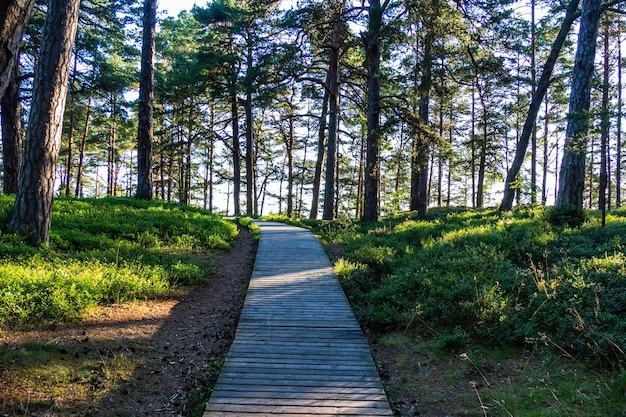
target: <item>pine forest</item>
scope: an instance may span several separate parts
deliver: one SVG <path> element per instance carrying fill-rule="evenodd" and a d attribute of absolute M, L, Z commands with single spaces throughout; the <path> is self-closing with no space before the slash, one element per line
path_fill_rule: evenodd
<path fill-rule="evenodd" d="M 54 195 L 88 197 L 145 195 L 140 180 L 149 174 L 149 198 L 178 202 L 228 214 L 285 214 L 290 217 L 372 219 L 412 209 L 423 215 L 433 206 L 502 207 L 543 204 L 608 209 L 622 204 L 622 124 L 623 6 L 617 1 L 596 4 L 596 12 L 585 2 L 444 1 L 440 0 L 351 2 L 346 0 L 283 2 L 264 0 L 216 0 L 171 17 L 156 9 L 152 50 L 145 43 L 145 4 L 130 0 L 114 1 L 82 1 L 75 39 L 68 59 L 67 89 L 60 144 L 54 162 Z M 3 192 L 16 194 L 24 140 L 37 96 L 33 91 L 47 5 L 36 3 L 33 9 L 2 98 Z M 152 69 L 149 92 L 139 93 L 144 63 Z M 138 142 L 138 132 L 149 135 L 148 161 Z M 142 121 L 142 103 L 150 102 L 149 128 Z M 597 14 L 589 29 L 581 15 Z M 142 46 L 150 59 L 147 64 L 142 57 Z"/>

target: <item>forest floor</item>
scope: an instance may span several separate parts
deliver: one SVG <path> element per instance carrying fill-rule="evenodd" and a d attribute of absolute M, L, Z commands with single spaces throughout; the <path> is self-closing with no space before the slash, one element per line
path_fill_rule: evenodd
<path fill-rule="evenodd" d="M 219 366 L 224 359 L 234 335 L 254 261 L 254 244 L 249 231 L 242 229 L 238 238 L 227 253 L 222 254 L 215 274 L 204 284 L 187 288 L 168 298 L 150 301 L 140 301 L 97 308 L 82 323 L 0 333 L 0 416 L 29 416 L 33 417 L 70 416 L 162 416 L 199 415 L 217 377 Z"/>
<path fill-rule="evenodd" d="M 141 301 L 98 308 L 80 323 L 25 330 L 9 330 L 0 333 L 0 416 L 50 417 L 55 416 L 201 416 L 235 332 L 254 261 L 254 243 L 248 231 L 243 229 L 229 251 L 222 254 L 215 274 L 207 283 L 185 289 L 174 296 L 154 301 Z M 449 416 L 501 416 L 526 415 L 521 412 L 531 405 L 556 411 L 556 415 L 567 415 L 555 388 L 557 374 L 572 384 L 571 394 L 575 405 L 589 400 L 585 390 L 592 391 L 604 381 L 600 376 L 591 379 L 572 361 L 557 360 L 552 363 L 536 351 L 521 349 L 505 351 L 474 347 L 470 352 L 444 349 L 421 336 L 405 332 L 371 331 L 365 329 L 395 415 L 440 417 Z M 332 259 L 342 250 L 329 247 Z"/>

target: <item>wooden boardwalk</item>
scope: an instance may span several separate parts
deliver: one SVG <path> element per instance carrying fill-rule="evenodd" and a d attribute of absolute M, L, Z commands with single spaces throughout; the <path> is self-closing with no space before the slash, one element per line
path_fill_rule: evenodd
<path fill-rule="evenodd" d="M 309 231 L 279 223 L 259 223 L 261 235 L 252 277 L 235 338 L 203 417 L 232 416 L 391 416 L 391 411 L 365 339 L 322 247 Z"/>

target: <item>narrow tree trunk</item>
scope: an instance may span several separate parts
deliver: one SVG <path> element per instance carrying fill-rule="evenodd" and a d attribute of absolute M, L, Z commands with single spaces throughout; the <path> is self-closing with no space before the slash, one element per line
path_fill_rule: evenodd
<path fill-rule="evenodd" d="M 255 207 L 256 193 L 256 186 L 255 181 L 256 177 L 254 159 L 255 144 L 254 143 L 254 133 L 252 103 L 252 87 L 253 57 L 252 31 L 250 27 L 246 27 L 246 33 L 247 45 L 246 52 L 246 65 L 247 69 L 245 90 L 246 90 L 245 112 L 246 124 L 246 130 L 245 134 L 246 140 L 246 153 L 245 157 L 246 173 L 246 206 L 248 215 L 256 215 Z"/>
<path fill-rule="evenodd" d="M 607 199 L 607 186 L 608 182 L 607 161 L 608 145 L 610 121 L 609 114 L 609 90 L 610 86 L 609 75 L 610 71 L 609 64 L 609 24 L 607 21 L 604 26 L 604 50 L 602 100 L 602 105 L 600 145 L 600 167 L 598 204 L 602 214 L 602 226 L 605 226 L 606 221 Z"/>
<path fill-rule="evenodd" d="M 476 101 L 475 99 L 476 81 L 473 81 L 472 86 L 471 113 L 471 127 L 470 140 L 471 152 L 470 165 L 472 188 L 472 207 L 477 208 L 476 198 L 477 194 L 476 185 L 476 121 Z"/>
<path fill-rule="evenodd" d="M 357 188 L 357 201 L 355 211 L 355 215 L 358 219 L 362 216 L 363 212 L 362 204 L 363 202 L 363 198 L 364 180 L 363 182 L 365 159 L 366 128 L 362 125 L 361 129 L 359 155 L 358 179 Z"/>
<path fill-rule="evenodd" d="M 109 128 L 107 164 L 107 196 L 109 197 L 114 195 L 114 176 L 115 164 L 116 142 L 116 98 L 113 92 L 110 97 L 111 105 L 110 124 Z"/>
<path fill-rule="evenodd" d="M 287 166 L 288 176 L 287 199 L 287 215 L 289 218 L 293 218 L 294 185 L 293 161 L 294 139 L 294 122 L 293 115 L 290 110 L 289 119 L 289 128 L 287 140 Z"/>
<path fill-rule="evenodd" d="M 319 207 L 319 198 L 321 186 L 321 179 L 324 160 L 327 120 L 329 101 L 330 97 L 329 90 L 325 88 L 325 93 L 323 99 L 319 125 L 317 149 L 317 156 L 314 174 L 312 198 L 310 213 L 309 218 L 314 220 L 317 219 Z M 330 86 L 330 70 L 327 74 L 326 85 Z"/>
<path fill-rule="evenodd" d="M 4 167 L 4 177 L 3 190 L 5 194 L 16 194 L 18 190 L 20 171 L 24 144 L 24 140 L 22 132 L 18 76 L 19 64 L 16 60 L 10 80 L 0 101 L 2 129 L 2 144 Z"/>
<path fill-rule="evenodd" d="M 4 96 L 5 89 L 10 81 L 12 73 L 17 62 L 19 46 L 24 32 L 27 26 L 32 9 L 36 0 L 3 0 L 0 4 L 0 97 Z"/>
<path fill-rule="evenodd" d="M 340 46 L 343 17 L 343 10 L 341 9 L 334 13 L 333 20 L 333 39 L 330 53 L 329 66 L 329 91 L 330 95 L 328 125 L 328 136 L 325 181 L 323 220 L 333 220 L 335 211 L 335 174 L 337 146 L 337 139 L 339 127 L 339 110 L 340 106 L 339 75 Z"/>
<path fill-rule="evenodd" d="M 622 84 L 622 56 L 621 49 L 622 45 L 621 38 L 622 35 L 621 30 L 621 17 L 618 21 L 617 49 L 618 53 L 617 74 L 618 79 L 617 84 L 618 103 L 616 137 L 616 154 L 617 152 L 615 171 L 616 193 L 616 207 L 621 207 L 621 173 L 622 151 L 622 119 L 623 115 Z"/>
<path fill-rule="evenodd" d="M 144 0 L 143 11 L 143 28 L 142 51 L 138 116 L 138 131 L 137 142 L 138 146 L 137 159 L 137 198 L 148 200 L 153 199 L 153 166 L 152 162 L 153 132 L 153 104 L 154 94 L 153 90 L 154 76 L 155 37 L 156 23 L 157 0 Z"/>
<path fill-rule="evenodd" d="M 231 100 L 232 136 L 232 150 L 233 172 L 233 193 L 234 215 L 237 216 L 241 214 L 240 209 L 240 198 L 241 176 L 241 160 L 240 162 L 241 152 L 239 138 L 239 127 L 238 104 L 238 99 L 234 85 L 232 85 Z"/>
<path fill-rule="evenodd" d="M 544 139 L 543 146 L 543 164 L 542 187 L 542 193 L 541 202 L 544 206 L 547 201 L 547 186 L 548 168 L 549 160 L 548 156 L 549 142 L 549 98 L 547 93 L 545 96 L 545 111 L 543 135 Z"/>
<path fill-rule="evenodd" d="M 33 97 L 26 137 L 24 154 L 18 190 L 12 215 L 8 225 L 9 230 L 28 236 L 29 242 L 34 245 L 47 244 L 49 240 L 54 189 L 55 169 L 59 153 L 72 47 L 75 38 L 79 12 L 80 0 L 50 0 L 44 27 L 37 68 L 33 85 Z"/>
<path fill-rule="evenodd" d="M 578 7 L 580 0 L 572 0 L 567 8 L 565 17 L 562 23 L 558 34 L 552 46 L 548 57 L 545 63 L 535 92 L 532 97 L 530 105 L 520 138 L 512 165 L 507 174 L 505 182 L 505 188 L 502 202 L 500 206 L 500 211 L 507 211 L 511 210 L 516 192 L 516 189 L 512 187 L 517 178 L 524 160 L 529 141 L 535 125 L 536 118 L 545 94 L 550 84 L 552 72 L 557 61 L 561 50 L 573 23 L 578 16 Z"/>
<path fill-rule="evenodd" d="M 441 207 L 443 198 L 442 194 L 443 172 L 443 165 L 444 161 L 443 150 L 440 145 L 438 148 L 438 172 L 437 195 L 437 201 L 438 207 Z M 443 104 L 440 104 L 439 115 L 439 133 L 440 137 L 444 137 L 444 120 L 443 115 L 444 113 Z"/>
<path fill-rule="evenodd" d="M 76 85 L 78 57 L 75 54 L 72 73 L 69 90 L 70 97 L 69 120 L 69 129 L 67 143 L 67 154 L 65 170 L 66 174 L 65 183 L 65 196 L 69 196 L 71 186 L 73 157 L 74 137 L 75 125 L 76 89 L 75 85 Z"/>
<path fill-rule="evenodd" d="M 365 47 L 367 74 L 367 126 L 366 149 L 363 214 L 362 221 L 377 221 L 379 213 L 379 204 L 378 197 L 379 193 L 380 171 L 379 161 L 380 135 L 379 127 L 380 121 L 380 41 L 379 37 L 382 24 L 382 17 L 383 11 L 380 0 L 370 0 L 368 24 L 365 40 Z"/>
<path fill-rule="evenodd" d="M 74 191 L 74 196 L 77 198 L 83 196 L 83 172 L 85 164 L 85 148 L 87 145 L 87 135 L 89 132 L 89 120 L 91 116 L 91 102 L 93 98 L 93 88 L 89 92 L 89 98 L 87 101 L 87 113 L 85 116 L 85 127 L 83 130 L 83 135 L 80 141 L 80 146 L 78 152 L 78 165 L 76 168 L 76 188 Z"/>
<path fill-rule="evenodd" d="M 534 205 L 537 203 L 537 127 L 536 120 L 533 124 L 531 138 L 531 182 L 530 186 L 531 196 L 531 204 Z M 535 95 L 537 90 L 536 81 L 536 41 L 535 4 L 535 0 L 531 0 L 531 97 Z"/>
<path fill-rule="evenodd" d="M 480 93 L 481 102 L 483 118 L 482 134 L 479 155 L 478 180 L 476 198 L 476 208 L 484 208 L 484 188 L 486 169 L 486 160 L 488 140 L 488 115 L 487 117 L 488 110 L 482 93 Z"/>
<path fill-rule="evenodd" d="M 587 149 L 587 135 L 589 128 L 589 121 L 590 95 L 596 48 L 596 43 L 601 11 L 601 0 L 584 0 L 582 8 L 582 13 L 570 96 L 568 121 L 566 133 L 566 140 L 560 176 L 559 191 L 556 206 L 561 207 L 571 207 L 582 217 L 583 195 L 585 172 L 585 160 Z"/>

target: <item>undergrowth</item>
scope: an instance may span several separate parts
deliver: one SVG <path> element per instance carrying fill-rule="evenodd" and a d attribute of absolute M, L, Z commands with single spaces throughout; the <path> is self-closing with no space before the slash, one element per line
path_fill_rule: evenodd
<path fill-rule="evenodd" d="M 46 322 L 64 321 L 79 318 L 87 309 L 96 305 L 163 296 L 179 286 L 197 283 L 209 277 L 214 269 L 211 251 L 227 249 L 231 240 L 238 234 L 236 225 L 200 209 L 160 202 L 150 202 L 124 198 L 88 199 L 61 199 L 55 201 L 49 247 L 31 248 L 20 236 L 2 232 L 0 238 L 0 327 Z M 12 197 L 0 196 L 0 224 L 6 224 L 13 202 Z"/>
<path fill-rule="evenodd" d="M 418 219 L 408 214 L 371 223 L 345 220 L 307 224 L 328 243 L 342 243 L 346 253 L 334 266 L 349 297 L 362 321 L 372 329 L 415 330 L 461 346 L 471 340 L 479 340 L 494 346 L 550 345 L 557 352 L 616 370 L 625 367 L 626 327 L 626 210 L 613 211 L 608 215 L 606 227 L 602 227 L 597 215 L 590 211 L 588 221 L 579 227 L 553 226 L 549 220 L 550 211 L 542 207 L 520 209 L 510 213 L 500 213 L 494 209 L 481 211 L 433 209 L 427 219 Z"/>

